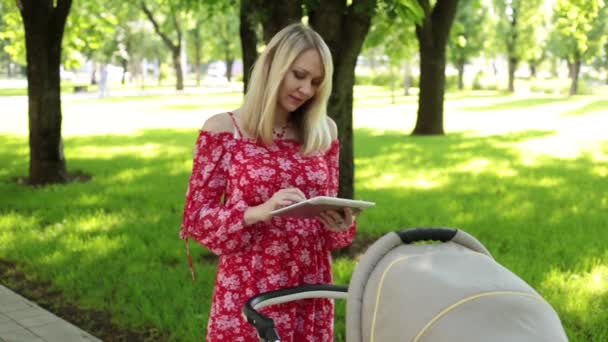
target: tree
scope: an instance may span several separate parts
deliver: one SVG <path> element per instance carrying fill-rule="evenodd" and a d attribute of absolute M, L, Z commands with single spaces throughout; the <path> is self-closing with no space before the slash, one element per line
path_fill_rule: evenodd
<path fill-rule="evenodd" d="M 165 1 L 161 3 L 149 4 L 153 1 L 141 0 L 139 5 L 153 26 L 155 31 L 161 38 L 164 43 L 171 52 L 176 78 L 176 90 L 183 90 L 184 86 L 184 75 L 182 61 L 182 55 L 183 33 L 182 23 L 186 20 L 188 9 L 182 2 Z M 159 20 L 154 13 L 163 13 L 164 21 Z"/>
<path fill-rule="evenodd" d="M 188 32 L 190 38 L 188 46 L 189 56 L 191 55 L 195 66 L 196 74 L 196 85 L 199 86 L 201 85 L 202 71 L 203 49 L 203 43 L 205 27 L 204 25 L 204 20 L 202 16 L 198 16 L 195 20 L 193 27 Z"/>
<path fill-rule="evenodd" d="M 443 111 L 445 84 L 446 46 L 451 26 L 457 10 L 458 0 L 449 0 L 437 1 L 432 8 L 429 0 L 417 0 L 424 12 L 424 17 L 421 23 L 416 25 L 416 35 L 419 43 L 420 57 L 420 89 L 416 124 L 412 135 L 439 135 L 444 134 L 443 123 Z"/>
<path fill-rule="evenodd" d="M 535 41 L 537 28 L 542 27 L 542 17 L 539 12 L 543 0 L 495 0 L 494 3 L 498 19 L 498 25 L 497 30 L 498 38 L 504 42 L 503 49 L 507 56 L 508 62 L 508 90 L 514 93 L 514 75 L 519 62 L 526 59 L 531 51 L 535 51 L 539 43 Z"/>
<path fill-rule="evenodd" d="M 452 28 L 448 45 L 448 55 L 450 62 L 454 64 L 458 71 L 458 89 L 463 90 L 464 86 L 463 77 L 465 65 L 469 63 L 471 59 L 479 55 L 484 46 L 485 37 L 484 33 L 483 26 L 487 24 L 487 10 L 484 6 L 481 0 L 460 0 Z"/>
<path fill-rule="evenodd" d="M 575 95 L 578 91 L 578 81 L 581 64 L 589 61 L 599 54 L 603 42 L 606 38 L 605 29 L 605 20 L 601 20 L 601 16 L 605 15 L 606 7 L 602 7 L 602 0 L 557 0 L 554 6 L 554 19 L 553 17 L 554 28 L 551 34 L 551 41 L 550 45 L 553 52 L 568 62 L 569 72 L 571 78 L 570 95 Z"/>
<path fill-rule="evenodd" d="M 65 26 L 72 2 L 71 0 L 47 0 L 25 1 L 17 0 L 17 5 L 23 21 L 25 36 L 28 88 L 28 104 L 30 152 L 29 183 L 34 185 L 67 182 L 68 178 L 63 150 L 61 131 L 62 118 L 60 92 L 60 75 L 61 45 Z"/>
<path fill-rule="evenodd" d="M 393 7 L 387 6 L 390 4 L 381 3 L 378 9 L 378 12 L 373 19 L 371 28 L 365 40 L 363 50 L 368 56 L 373 72 L 376 56 L 384 56 L 388 57 L 388 63 L 391 80 L 391 93 L 392 103 L 395 103 L 394 95 L 395 81 L 395 68 L 399 68 L 403 63 L 404 75 L 403 83 L 405 95 L 409 95 L 409 88 L 411 84 L 411 70 L 410 61 L 416 51 L 416 41 L 414 27 L 414 22 L 412 16 L 402 15 Z"/>
<path fill-rule="evenodd" d="M 207 30 L 209 31 L 209 35 L 208 54 L 214 59 L 224 60 L 226 67 L 226 79 L 231 82 L 233 65 L 236 58 L 240 57 L 240 50 L 234 37 L 238 35 L 239 30 L 238 23 L 238 15 L 236 6 L 226 6 L 221 12 L 216 14 L 208 20 Z"/>

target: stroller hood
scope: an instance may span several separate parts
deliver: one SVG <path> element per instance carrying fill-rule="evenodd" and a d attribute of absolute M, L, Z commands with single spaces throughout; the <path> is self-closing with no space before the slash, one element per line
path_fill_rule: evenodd
<path fill-rule="evenodd" d="M 458 230 L 448 242 L 437 244 L 411 244 L 398 233 L 389 233 L 374 243 L 361 259 L 351 279 L 348 292 L 346 325 L 348 342 L 375 341 L 472 341 L 567 341 L 559 317 L 550 305 L 529 285 L 513 273 L 495 261 L 481 243 L 463 231 Z"/>

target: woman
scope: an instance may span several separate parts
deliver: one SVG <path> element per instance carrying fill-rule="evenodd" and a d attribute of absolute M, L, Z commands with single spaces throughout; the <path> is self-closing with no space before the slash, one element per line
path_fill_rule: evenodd
<path fill-rule="evenodd" d="M 232 112 L 218 114 L 208 119 L 199 134 L 180 235 L 183 239 L 193 238 L 220 257 L 207 333 L 207 341 L 258 341 L 255 329 L 246 322 L 241 313 L 244 303 L 252 296 L 268 291 L 305 284 L 332 283 L 330 250 L 350 245 L 355 233 L 355 220 L 351 211 L 326 211 L 316 218 L 299 218 L 271 217 L 270 211 L 316 196 L 336 196 L 338 187 L 338 167 L 339 145 L 336 125 L 325 113 L 330 92 L 333 68 L 330 51 L 319 35 L 305 25 L 293 24 L 277 33 L 255 63 L 242 107 Z M 333 305 L 329 299 L 310 299 L 272 306 L 261 310 L 275 320 L 282 341 L 333 341 Z"/>

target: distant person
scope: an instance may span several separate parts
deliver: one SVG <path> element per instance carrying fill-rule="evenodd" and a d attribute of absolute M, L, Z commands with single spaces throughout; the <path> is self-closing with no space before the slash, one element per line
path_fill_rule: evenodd
<path fill-rule="evenodd" d="M 99 97 L 102 98 L 106 96 L 107 96 L 108 88 L 107 90 L 108 72 L 107 66 L 106 64 L 102 64 L 100 71 L 98 87 L 99 87 Z"/>
<path fill-rule="evenodd" d="M 248 298 L 263 292 L 306 284 L 323 284 L 332 282 L 331 250 L 351 245 L 355 232 L 355 218 L 351 210 L 327 211 L 317 218 L 297 218 L 271 217 L 270 211 L 316 196 L 337 196 L 339 180 L 339 144 L 336 124 L 325 113 L 331 91 L 333 67 L 330 50 L 317 32 L 302 24 L 292 24 L 277 33 L 255 63 L 242 108 L 210 117 L 199 132 L 189 184 L 180 235 L 187 242 L 190 237 L 219 256 L 218 267 L 207 333 L 207 341 L 259 341 L 254 327 L 248 324 L 241 313 Z M 325 298 L 301 300 L 268 307 L 261 310 L 272 318 L 283 341 L 333 341 L 334 308 L 331 300 Z"/>

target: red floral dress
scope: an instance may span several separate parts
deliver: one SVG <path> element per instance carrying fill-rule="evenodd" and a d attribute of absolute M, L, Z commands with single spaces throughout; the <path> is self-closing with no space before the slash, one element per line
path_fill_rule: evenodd
<path fill-rule="evenodd" d="M 259 341 L 255 329 L 242 317 L 242 307 L 249 298 L 263 292 L 304 284 L 332 283 L 330 250 L 345 247 L 351 243 L 355 233 L 355 224 L 344 232 L 330 232 L 318 219 L 272 218 L 270 222 L 246 226 L 243 221 L 244 211 L 249 207 L 261 204 L 282 188 L 298 187 L 308 198 L 319 195 L 336 196 L 338 187 L 338 171 L 339 141 L 333 141 L 328 151 L 305 156 L 300 153 L 300 145 L 295 140 L 279 139 L 269 146 L 251 139 L 235 137 L 231 132 L 215 133 L 201 130 L 198 136 L 180 236 L 185 239 L 192 238 L 219 256 L 218 267 L 206 341 Z M 261 310 L 274 320 L 282 341 L 333 341 L 333 303 L 328 299 L 308 299 L 268 307 Z"/>

